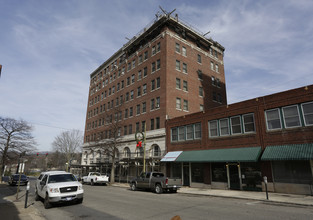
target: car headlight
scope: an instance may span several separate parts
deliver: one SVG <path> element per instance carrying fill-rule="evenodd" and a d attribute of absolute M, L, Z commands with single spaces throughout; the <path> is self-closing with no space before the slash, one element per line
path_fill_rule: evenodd
<path fill-rule="evenodd" d="M 83 190 L 83 189 L 82 185 L 79 185 L 78 188 L 78 190 Z"/>
<path fill-rule="evenodd" d="M 50 188 L 50 192 L 53 193 L 59 193 L 60 192 L 58 188 Z"/>

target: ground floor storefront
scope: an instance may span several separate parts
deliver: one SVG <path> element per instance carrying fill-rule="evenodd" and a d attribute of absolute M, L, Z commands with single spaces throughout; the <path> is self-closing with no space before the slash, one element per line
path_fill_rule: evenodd
<path fill-rule="evenodd" d="M 265 191 L 265 187 L 264 176 L 267 180 L 266 188 L 272 192 L 313 195 L 313 144 L 307 144 L 303 145 L 268 146 L 263 152 L 261 147 L 238 148 L 210 150 L 169 152 L 162 160 L 167 166 L 167 176 L 173 177 L 182 178 L 183 185 L 193 187 L 200 187 L 216 189 L 246 190 L 251 191 Z"/>

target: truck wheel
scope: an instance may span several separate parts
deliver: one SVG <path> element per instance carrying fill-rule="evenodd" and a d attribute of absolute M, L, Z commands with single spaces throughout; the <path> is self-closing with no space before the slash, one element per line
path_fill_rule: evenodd
<path fill-rule="evenodd" d="M 39 201 L 40 199 L 39 194 L 38 196 L 37 188 L 35 191 L 35 201 Z"/>
<path fill-rule="evenodd" d="M 177 193 L 177 189 L 170 189 L 170 192 L 173 193 Z"/>
<path fill-rule="evenodd" d="M 93 187 L 94 183 L 93 180 L 91 180 L 91 184 Z"/>
<path fill-rule="evenodd" d="M 77 204 L 81 204 L 83 202 L 83 198 L 77 200 Z"/>
<path fill-rule="evenodd" d="M 131 185 L 131 189 L 132 191 L 136 191 L 137 187 L 136 189 L 136 183 L 132 183 Z"/>
<path fill-rule="evenodd" d="M 155 192 L 158 194 L 160 194 L 164 191 L 163 190 L 160 184 L 156 184 L 155 188 Z"/>
<path fill-rule="evenodd" d="M 44 201 L 44 205 L 45 209 L 47 209 L 51 208 L 51 203 L 49 201 L 49 197 L 47 193 Z"/>

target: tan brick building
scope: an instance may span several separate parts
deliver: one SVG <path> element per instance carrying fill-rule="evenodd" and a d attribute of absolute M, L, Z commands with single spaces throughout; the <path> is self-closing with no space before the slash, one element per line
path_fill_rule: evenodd
<path fill-rule="evenodd" d="M 90 84 L 87 111 L 82 162 L 85 173 L 89 170 L 98 170 L 102 172 L 110 172 L 110 161 L 97 147 L 100 139 L 103 143 L 112 137 L 111 124 L 118 124 L 118 151 L 116 155 L 118 159 L 116 175 L 124 178 L 138 174 L 142 170 L 143 152 L 137 149 L 134 135 L 136 131 L 143 131 L 146 126 L 146 140 L 147 170 L 156 170 L 165 171 L 165 166 L 160 165 L 160 159 L 166 154 L 165 131 L 165 120 L 192 113 L 227 104 L 226 95 L 223 54 L 225 49 L 217 42 L 207 38 L 202 34 L 178 19 L 178 15 L 174 18 L 167 15 L 161 15 L 146 27 L 90 74 Z"/>

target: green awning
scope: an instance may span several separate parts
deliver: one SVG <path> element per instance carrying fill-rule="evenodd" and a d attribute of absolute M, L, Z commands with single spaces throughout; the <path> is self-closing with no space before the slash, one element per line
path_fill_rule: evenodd
<path fill-rule="evenodd" d="M 261 160 L 265 161 L 272 160 L 312 160 L 313 158 L 313 143 L 309 143 L 305 144 L 299 144 L 287 145 L 271 146 L 267 146 L 261 158 Z"/>
<path fill-rule="evenodd" d="M 176 162 L 254 162 L 258 161 L 259 157 L 261 153 L 261 147 L 248 147 L 244 148 L 240 148 L 220 149 L 205 150 L 191 151 L 186 151 L 182 152 L 176 160 Z"/>

